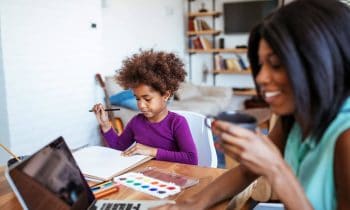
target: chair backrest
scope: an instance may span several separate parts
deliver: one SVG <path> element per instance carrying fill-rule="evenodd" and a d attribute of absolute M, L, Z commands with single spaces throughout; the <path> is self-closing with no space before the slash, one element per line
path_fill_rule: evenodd
<path fill-rule="evenodd" d="M 198 155 L 198 166 L 212 167 L 217 168 L 217 154 L 214 145 L 213 137 L 211 129 L 205 125 L 205 116 L 201 114 L 189 111 L 175 110 L 171 110 L 185 117 L 188 123 L 197 149 Z"/>

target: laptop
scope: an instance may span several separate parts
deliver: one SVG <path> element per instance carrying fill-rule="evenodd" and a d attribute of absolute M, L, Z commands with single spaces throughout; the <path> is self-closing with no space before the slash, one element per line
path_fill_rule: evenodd
<path fill-rule="evenodd" d="M 29 209 L 42 210 L 46 209 L 59 210 L 80 210 L 85 209 L 98 210 L 102 209 L 145 210 L 149 208 L 165 204 L 174 201 L 166 200 L 96 200 L 90 188 L 87 183 L 63 138 L 59 137 L 26 159 L 11 166 L 6 170 L 5 175 L 11 187 L 18 199 L 23 209 Z"/>

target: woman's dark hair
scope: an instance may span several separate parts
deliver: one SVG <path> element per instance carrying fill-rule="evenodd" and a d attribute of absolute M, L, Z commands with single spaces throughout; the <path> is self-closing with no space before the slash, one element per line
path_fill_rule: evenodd
<path fill-rule="evenodd" d="M 135 54 L 128 58 L 123 61 L 123 66 L 117 73 L 116 79 L 119 84 L 125 88 L 132 88 L 136 87 L 141 84 L 147 85 L 151 87 L 162 95 L 169 91 L 171 95 L 179 88 L 179 84 L 184 81 L 186 74 L 183 63 L 174 53 L 157 52 L 150 50 L 143 51 L 141 50 L 139 54 Z"/>
<path fill-rule="evenodd" d="M 296 114 L 303 122 L 302 129 L 304 137 L 310 135 L 319 139 L 325 131 L 330 122 L 334 119 L 338 112 L 344 101 L 349 96 L 350 74 L 350 10 L 348 6 L 336 0 L 296 0 L 274 12 L 265 18 L 261 23 L 254 27 L 250 34 L 249 42 L 248 55 L 253 73 L 254 78 L 256 78 L 260 70 L 258 54 L 259 43 L 262 38 L 267 41 L 274 52 L 280 59 L 287 72 L 293 91 L 296 109 Z M 292 116 L 283 116 L 282 122 L 285 126 L 288 121 L 290 126 Z"/>

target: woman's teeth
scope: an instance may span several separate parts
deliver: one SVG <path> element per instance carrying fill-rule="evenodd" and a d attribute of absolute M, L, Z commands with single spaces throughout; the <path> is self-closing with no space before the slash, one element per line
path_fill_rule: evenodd
<path fill-rule="evenodd" d="M 273 92 L 265 92 L 265 98 L 272 97 L 277 95 L 280 94 L 280 91 L 275 91 Z"/>

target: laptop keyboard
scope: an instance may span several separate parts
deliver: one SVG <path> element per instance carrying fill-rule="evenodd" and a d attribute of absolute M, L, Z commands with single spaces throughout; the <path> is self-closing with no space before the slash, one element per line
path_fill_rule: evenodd
<path fill-rule="evenodd" d="M 139 203 L 104 203 L 100 209 L 103 210 L 139 210 L 141 206 L 141 204 Z"/>

